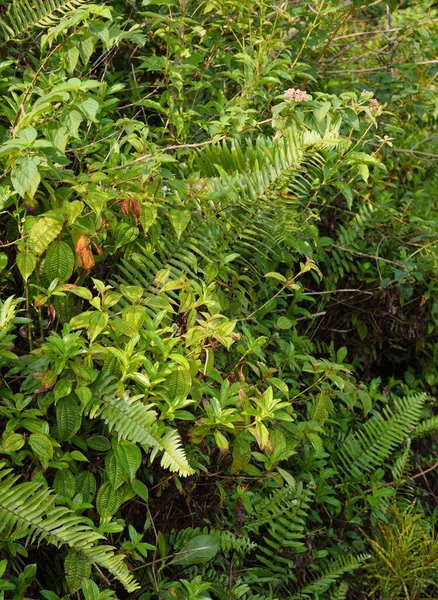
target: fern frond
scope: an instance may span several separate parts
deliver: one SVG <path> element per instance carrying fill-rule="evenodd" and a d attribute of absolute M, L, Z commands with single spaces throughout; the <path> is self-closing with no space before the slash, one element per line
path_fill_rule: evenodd
<path fill-rule="evenodd" d="M 39 543 L 46 541 L 56 546 L 65 544 L 82 553 L 91 561 L 107 569 L 130 593 L 139 587 L 124 562 L 124 555 L 115 554 L 113 546 L 97 545 L 99 541 L 106 538 L 90 527 L 83 519 L 67 508 L 55 505 L 56 494 L 50 489 L 41 487 L 40 483 L 33 482 L 17 483 L 19 478 L 11 473 L 11 469 L 5 469 L 0 467 L 0 534 L 3 538 L 14 534 L 20 537 L 26 535 L 29 543 Z"/>
<path fill-rule="evenodd" d="M 257 559 L 271 571 L 276 574 L 287 578 L 294 564 L 292 558 L 294 554 L 307 551 L 304 541 L 306 526 L 305 520 L 310 507 L 310 503 L 313 492 L 299 485 L 295 490 L 287 486 L 275 491 L 261 502 L 259 506 L 255 506 L 255 514 L 247 519 L 246 526 L 248 531 L 254 531 L 258 536 L 262 533 L 258 547 Z"/>
<path fill-rule="evenodd" d="M 405 478 L 406 474 L 409 469 L 409 463 L 411 452 L 411 441 L 412 440 L 408 439 L 404 450 L 401 456 L 396 459 L 392 468 L 392 473 L 394 481 L 398 482 Z"/>
<path fill-rule="evenodd" d="M 385 407 L 382 412 L 375 415 L 367 422 L 363 428 L 356 433 L 350 434 L 346 439 L 341 449 L 341 459 L 347 469 L 357 478 L 361 477 L 363 473 L 368 472 L 383 464 L 394 449 L 407 438 L 416 426 L 422 415 L 422 409 L 427 398 L 426 394 L 414 394 L 398 401 L 394 412 Z"/>
<path fill-rule="evenodd" d="M 181 476 L 187 476 L 194 473 L 188 462 L 182 446 L 181 438 L 176 430 L 162 430 L 163 425 L 156 422 L 156 411 L 139 400 L 140 396 L 129 398 L 128 396 L 120 397 L 105 394 L 99 401 L 101 403 L 99 407 L 94 406 L 93 415 L 99 414 L 108 427 L 109 431 L 114 431 L 119 439 L 123 439 L 152 448 L 152 460 L 158 452 L 163 452 L 161 466 L 177 473 Z"/>
<path fill-rule="evenodd" d="M 49 28 L 57 23 L 68 14 L 76 10 L 90 0 L 12 0 L 8 7 L 4 16 L 0 21 L 0 26 L 4 33 L 7 40 L 20 37 L 27 31 L 35 27 L 43 29 Z"/>
<path fill-rule="evenodd" d="M 333 266 L 333 273 L 335 281 L 341 277 L 346 273 L 357 270 L 356 260 L 353 254 L 352 254 L 341 249 L 344 248 L 351 250 L 365 250 L 360 247 L 359 242 L 363 239 L 367 225 L 371 221 L 375 208 L 371 203 L 365 203 L 358 211 L 351 221 L 346 225 L 340 225 L 336 244 L 338 247 L 333 249 L 330 255 Z"/>
<path fill-rule="evenodd" d="M 318 568 L 317 574 L 314 576 L 313 580 L 300 589 L 300 591 L 289 597 L 289 600 L 310 600 L 318 597 L 329 589 L 341 576 L 358 568 L 370 556 L 363 554 L 356 556 L 342 556 L 334 560 L 327 561 L 323 566 Z"/>
<path fill-rule="evenodd" d="M 438 415 L 436 415 L 427 419 L 426 419 L 417 425 L 413 434 L 414 437 L 418 437 L 436 432 L 438 429 Z"/>
<path fill-rule="evenodd" d="M 296 198 L 307 197 L 311 191 L 306 176 L 321 169 L 324 162 L 320 150 L 343 143 L 333 131 L 325 137 L 291 128 L 283 132 L 283 137 L 275 139 L 260 137 L 253 143 L 249 143 L 243 150 L 235 140 L 230 147 L 223 145 L 207 149 L 198 159 L 204 173 L 209 177 L 199 200 L 184 209 L 191 209 L 191 221 L 179 239 L 171 228 L 163 226 L 167 220 L 163 219 L 160 227 L 156 224 L 151 227 L 148 233 L 151 243 L 146 247 L 137 244 L 137 252 L 130 256 L 130 261 L 123 261 L 113 283 L 141 284 L 149 294 L 155 294 L 155 277 L 160 269 L 170 269 L 170 279 L 176 279 L 189 272 L 193 279 L 209 263 L 216 262 L 219 255 L 231 252 L 238 254 L 236 261 L 251 269 L 258 276 L 262 275 L 267 260 L 285 258 L 284 252 L 287 248 L 295 250 L 299 247 L 294 235 L 301 218 L 300 202 Z M 282 196 L 283 191 L 292 193 L 291 199 Z M 167 206 L 163 204 L 160 209 L 166 215 Z M 171 301 L 173 297 L 170 293 L 164 297 Z M 218 170 L 222 176 L 214 176 Z"/>

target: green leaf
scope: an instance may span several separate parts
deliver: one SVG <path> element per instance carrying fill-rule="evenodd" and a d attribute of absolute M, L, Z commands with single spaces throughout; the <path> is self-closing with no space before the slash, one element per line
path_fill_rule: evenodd
<path fill-rule="evenodd" d="M 42 217 L 33 225 L 29 233 L 28 240 L 29 245 L 34 253 L 38 256 L 42 254 L 56 238 L 62 230 L 63 225 L 60 221 L 47 217 Z"/>
<path fill-rule="evenodd" d="M 76 481 L 74 476 L 72 472 L 68 470 L 58 470 L 56 474 L 54 479 L 53 486 L 56 492 L 61 496 L 68 498 L 72 498 L 75 494 L 76 485 Z"/>
<path fill-rule="evenodd" d="M 96 121 L 96 116 L 98 111 L 100 107 L 99 103 L 95 99 L 91 97 L 87 97 L 86 99 L 77 105 L 79 109 L 88 120 L 92 121 Z"/>
<path fill-rule="evenodd" d="M 73 251 L 67 243 L 62 241 L 56 241 L 51 244 L 46 253 L 44 265 L 44 271 L 49 281 L 52 281 L 56 279 L 61 283 L 69 279 L 73 272 L 74 264 L 75 260 Z"/>
<path fill-rule="evenodd" d="M 16 263 L 19 271 L 25 281 L 27 281 L 33 272 L 35 268 L 37 263 L 37 259 L 35 255 L 28 252 L 20 252 L 17 254 Z"/>
<path fill-rule="evenodd" d="M 4 270 L 4 269 L 7 265 L 8 261 L 7 255 L 4 253 L 0 253 L 0 272 Z"/>
<path fill-rule="evenodd" d="M 92 449 L 98 451 L 107 451 L 111 449 L 111 445 L 109 440 L 103 436 L 99 435 L 94 435 L 87 439 L 87 445 Z"/>
<path fill-rule="evenodd" d="M 196 536 L 186 544 L 183 547 L 178 554 L 170 563 L 186 566 L 197 564 L 202 564 L 207 562 L 215 557 L 219 549 L 220 543 L 218 536 L 208 534 L 206 535 L 200 535 Z"/>
<path fill-rule="evenodd" d="M 296 483 L 294 477 L 287 471 L 277 466 L 277 470 L 279 474 L 283 477 L 284 481 L 293 489 L 295 488 Z"/>
<path fill-rule="evenodd" d="M 131 483 L 134 481 L 136 473 L 141 464 L 141 452 L 137 445 L 128 441 L 121 441 L 116 444 L 115 453 L 122 467 L 124 475 Z"/>
<path fill-rule="evenodd" d="M 126 223 L 120 223 L 115 231 L 114 236 L 115 248 L 119 248 L 132 242 L 138 237 L 139 231 L 137 227 L 130 225 Z"/>
<path fill-rule="evenodd" d="M 111 451 L 106 455 L 105 460 L 105 471 L 108 479 L 114 489 L 118 489 L 125 481 L 125 474 L 124 469 L 121 462 L 115 452 Z"/>
<path fill-rule="evenodd" d="M 89 471 L 84 470 L 78 473 L 76 477 L 76 488 L 75 493 L 81 495 L 83 502 L 88 503 L 92 501 L 96 492 L 96 481 L 94 475 Z"/>
<path fill-rule="evenodd" d="M 362 390 L 358 390 L 357 394 L 362 404 L 363 410 L 365 415 L 367 415 L 370 411 L 372 407 L 372 401 L 369 395 L 366 391 Z"/>
<path fill-rule="evenodd" d="M 91 343 L 97 338 L 100 333 L 104 330 L 108 323 L 109 318 L 107 313 L 97 312 L 91 312 L 88 322 L 88 327 L 87 334 Z"/>
<path fill-rule="evenodd" d="M 27 196 L 33 198 L 40 183 L 40 175 L 38 170 L 38 166 L 40 163 L 40 158 L 33 156 L 25 156 L 17 159 L 17 165 L 12 169 L 11 176 L 11 181 L 14 188 L 24 199 Z"/>
<path fill-rule="evenodd" d="M 191 389 L 192 382 L 190 372 L 182 366 L 178 366 L 170 375 L 167 380 L 167 385 L 169 397 L 173 399 L 178 397 L 183 399 L 187 397 Z"/>
<path fill-rule="evenodd" d="M 31 448 L 38 458 L 49 459 L 49 460 L 53 458 L 53 447 L 48 436 L 40 433 L 34 433 L 29 436 L 28 442 Z"/>
<path fill-rule="evenodd" d="M 275 272 L 269 272 L 265 274 L 266 279 L 267 278 L 273 278 L 285 283 L 287 282 L 287 279 L 282 274 Z"/>
<path fill-rule="evenodd" d="M 25 440 L 22 434 L 17 433 L 13 433 L 4 437 L 1 445 L 0 452 L 5 453 L 9 453 L 17 451 L 23 447 Z"/>
<path fill-rule="evenodd" d="M 64 563 L 65 575 L 70 594 L 76 593 L 81 587 L 84 581 L 89 579 L 91 575 L 91 561 L 83 555 L 72 549 L 67 553 Z"/>
<path fill-rule="evenodd" d="M 72 389 L 72 383 L 68 379 L 62 378 L 56 382 L 53 391 L 55 400 L 59 400 L 59 399 L 69 395 Z"/>
<path fill-rule="evenodd" d="M 146 502 L 148 502 L 149 499 L 148 494 L 148 489 L 145 484 L 141 481 L 137 480 L 133 480 L 132 487 L 134 491 L 140 498 Z"/>
<path fill-rule="evenodd" d="M 145 203 L 141 205 L 141 209 L 139 221 L 142 227 L 145 234 L 146 234 L 155 221 L 157 217 L 157 208 L 153 205 Z"/>
<path fill-rule="evenodd" d="M 102 518 L 106 518 L 112 516 L 118 509 L 123 499 L 123 495 L 118 491 L 114 490 L 110 482 L 105 482 L 99 489 L 97 494 L 96 501 L 96 508 L 99 514 Z"/>
<path fill-rule="evenodd" d="M 61 285 L 61 289 L 65 291 L 69 292 L 77 296 L 90 301 L 92 299 L 92 295 L 91 291 L 86 288 L 77 286 L 73 284 L 66 284 L 62 286 Z"/>
<path fill-rule="evenodd" d="M 291 320 L 284 316 L 280 316 L 277 320 L 276 325 L 277 329 L 286 330 L 291 328 L 293 324 Z"/>
<path fill-rule="evenodd" d="M 179 241 L 184 231 L 188 225 L 191 219 L 191 212 L 187 210 L 177 209 L 169 211 L 168 217 L 175 232 Z"/>
<path fill-rule="evenodd" d="M 79 406 L 72 396 L 68 396 L 59 400 L 56 405 L 56 419 L 58 431 L 58 436 L 60 441 L 67 441 L 71 439 L 78 430 L 81 424 L 81 412 Z"/>
<path fill-rule="evenodd" d="M 233 459 L 230 469 L 231 473 L 233 474 L 237 473 L 247 466 L 250 461 L 251 457 L 251 446 L 248 440 L 242 435 L 238 435 L 234 440 L 233 445 L 232 455 Z"/>

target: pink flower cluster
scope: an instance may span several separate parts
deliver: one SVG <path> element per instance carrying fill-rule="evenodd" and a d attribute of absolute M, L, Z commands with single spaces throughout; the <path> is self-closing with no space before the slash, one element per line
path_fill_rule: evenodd
<path fill-rule="evenodd" d="M 310 100 L 310 97 L 305 91 L 297 89 L 291 88 L 293 89 L 287 89 L 284 93 L 284 95 L 285 99 L 289 100 L 293 100 L 296 102 L 300 102 Z"/>
<path fill-rule="evenodd" d="M 374 107 L 378 107 L 380 104 L 378 100 L 374 98 L 372 98 L 373 94 L 373 92 L 366 90 L 362 90 L 361 95 L 362 97 L 370 99 L 370 104 L 374 106 Z"/>

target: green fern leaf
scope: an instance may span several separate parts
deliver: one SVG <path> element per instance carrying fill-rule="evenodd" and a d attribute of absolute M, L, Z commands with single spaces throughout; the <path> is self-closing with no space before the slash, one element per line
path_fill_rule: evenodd
<path fill-rule="evenodd" d="M 110 431 L 115 431 L 119 440 L 126 440 L 152 448 L 152 461 L 158 452 L 164 452 L 160 463 L 164 467 L 185 477 L 195 472 L 190 466 L 185 455 L 178 432 L 174 430 L 160 431 L 160 424 L 156 423 L 156 413 L 151 407 L 146 405 L 140 400 L 141 396 L 131 398 L 125 397 L 119 398 L 106 395 L 101 401 L 103 406 L 96 408 L 94 414 L 99 413 Z"/>
<path fill-rule="evenodd" d="M 33 27 L 46 28 L 53 26 L 68 14 L 73 12 L 90 0 L 32 0 L 28 2 L 24 0 L 12 0 L 4 16 L 0 21 L 0 26 L 3 30 L 6 39 L 18 38 Z"/>
<path fill-rule="evenodd" d="M 14 532 L 27 536 L 30 543 L 40 542 L 44 540 L 57 546 L 65 544 L 79 551 L 91 561 L 96 563 L 105 568 L 123 584 L 128 591 L 133 591 L 139 587 L 124 562 L 124 556 L 114 554 L 114 548 L 95 544 L 105 538 L 96 532 L 71 510 L 54 504 L 56 494 L 48 488 L 41 488 L 41 484 L 35 482 L 17 483 L 18 477 L 11 474 L 11 470 L 2 468 L 0 472 L 0 535 L 7 536 Z"/>
<path fill-rule="evenodd" d="M 341 449 L 341 458 L 344 464 L 356 478 L 360 478 L 364 473 L 373 470 L 384 462 L 395 448 L 408 437 L 411 432 L 416 426 L 422 415 L 422 411 L 426 398 L 426 394 L 414 394 L 398 401 L 394 412 L 387 408 L 383 409 L 383 415 L 379 412 L 369 420 L 361 430 L 348 436 Z"/>

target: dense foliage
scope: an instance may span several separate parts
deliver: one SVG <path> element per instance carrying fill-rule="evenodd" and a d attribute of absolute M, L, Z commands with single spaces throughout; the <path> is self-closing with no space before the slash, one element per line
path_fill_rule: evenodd
<path fill-rule="evenodd" d="M 117 0 L 94 4 L 87 0 L 12 0 L 1 5 L 0 120 L 0 369 L 0 599 L 105 600 L 112 598 L 215 600 L 417 599 L 438 597 L 437 481 L 438 295 L 437 115 L 437 6 L 431 1 L 266 0 Z"/>

